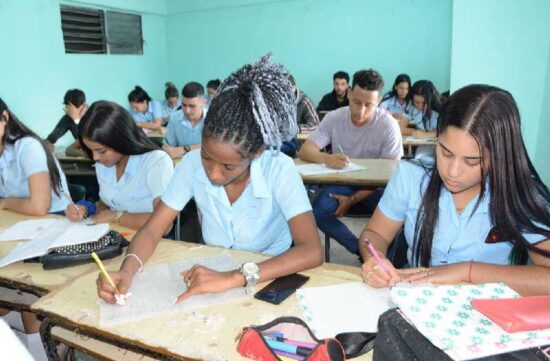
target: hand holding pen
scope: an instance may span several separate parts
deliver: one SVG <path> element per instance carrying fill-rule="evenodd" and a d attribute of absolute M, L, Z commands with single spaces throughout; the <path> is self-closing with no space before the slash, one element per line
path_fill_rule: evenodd
<path fill-rule="evenodd" d="M 65 198 L 69 201 L 69 205 L 66 207 L 65 212 L 66 217 L 71 221 L 76 222 L 80 221 L 85 218 L 85 217 L 87 213 L 87 208 L 84 206 L 80 205 L 76 205 L 72 200 L 70 196 L 67 192 L 62 193 L 64 194 Z"/>
<path fill-rule="evenodd" d="M 373 287 L 379 288 L 386 287 L 391 287 L 401 279 L 397 271 L 386 257 L 380 255 L 369 240 L 365 238 L 364 240 L 370 253 L 372 256 L 367 258 L 365 262 L 362 266 L 362 277 L 365 283 Z"/>
<path fill-rule="evenodd" d="M 339 152 L 331 155 L 328 155 L 327 160 L 325 164 L 328 168 L 337 169 L 341 169 L 347 166 L 349 162 L 349 158 L 345 155 L 340 145 L 338 145 L 338 148 Z"/>

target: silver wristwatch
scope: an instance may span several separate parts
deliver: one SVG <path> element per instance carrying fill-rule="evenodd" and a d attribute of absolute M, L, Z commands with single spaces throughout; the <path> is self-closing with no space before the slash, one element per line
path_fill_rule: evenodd
<path fill-rule="evenodd" d="M 256 285 L 259 279 L 259 273 L 260 269 L 256 263 L 248 262 L 247 263 L 243 263 L 240 267 L 239 271 L 244 277 L 246 282 L 245 285 L 246 288 L 253 287 Z"/>

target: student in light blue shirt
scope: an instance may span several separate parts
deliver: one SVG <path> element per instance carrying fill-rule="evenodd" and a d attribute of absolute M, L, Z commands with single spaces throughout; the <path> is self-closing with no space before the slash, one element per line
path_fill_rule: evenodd
<path fill-rule="evenodd" d="M 27 215 L 38 216 L 49 213 L 63 211 L 68 203 L 68 188 L 65 176 L 56 160 L 43 141 L 20 121 L 9 109 L 5 103 L 0 98 L 0 209 L 6 209 Z"/>
<path fill-rule="evenodd" d="M 486 85 L 470 85 L 455 92 L 442 108 L 437 129 L 437 139 L 435 165 L 403 163 L 390 181 L 376 211 L 361 235 L 359 247 L 365 261 L 362 272 L 364 281 L 373 287 L 384 287 L 401 280 L 428 283 L 482 283 L 503 282 L 523 295 L 550 294 L 550 194 L 530 162 L 521 134 L 519 111 L 511 94 L 498 88 Z M 386 255 L 389 245 L 403 225 L 407 242 L 409 265 L 414 268 L 406 270 L 395 270 L 389 261 L 383 258 L 388 274 L 380 267 L 363 241 L 368 238 L 381 256 Z M 518 266 L 527 264 L 529 258 L 530 267 Z"/>
<path fill-rule="evenodd" d="M 209 81 L 208 81 L 206 86 L 207 90 L 206 101 L 206 107 L 209 107 L 212 99 L 215 93 L 221 84 L 221 81 L 218 79 L 213 79 Z"/>
<path fill-rule="evenodd" d="M 410 77 L 406 74 L 399 74 L 396 78 L 391 91 L 384 96 L 379 106 L 379 108 L 388 110 L 394 118 L 398 119 L 406 115 L 412 107 L 411 101 L 409 95 L 409 91 L 411 88 L 411 82 Z"/>
<path fill-rule="evenodd" d="M 145 90 L 143 90 L 140 86 L 136 86 L 128 95 L 128 99 L 130 107 L 129 111 L 138 126 L 138 127 L 149 130 L 158 130 L 162 127 L 163 111 L 162 106 L 159 101 L 152 100 Z"/>
<path fill-rule="evenodd" d="M 441 101 L 439 93 L 431 81 L 425 80 L 420 80 L 415 82 L 410 92 L 413 106 L 406 117 L 400 118 L 400 124 L 402 135 L 412 135 L 417 138 L 431 138 L 435 137 L 435 132 L 437 125 L 439 114 L 438 112 L 441 107 Z M 416 125 L 417 130 L 407 127 L 412 120 Z"/>
<path fill-rule="evenodd" d="M 193 196 L 202 216 L 202 228 L 205 244 L 264 253 L 272 257 L 258 264 L 247 262 L 238 269 L 226 272 L 219 272 L 197 265 L 181 273 L 188 289 L 176 301 L 181 301 L 193 295 L 209 292 L 218 292 L 237 287 L 251 287 L 258 283 L 317 266 L 322 263 L 322 249 L 305 189 L 292 160 L 278 151 L 283 141 L 296 133 L 295 106 L 290 83 L 282 66 L 270 63 L 270 56 L 265 56 L 256 63 L 244 66 L 223 82 L 212 102 L 205 120 L 201 149 L 192 151 L 178 165 L 174 176 L 149 222 L 135 235 L 128 251 L 137 257 L 127 257 L 119 272 L 111 273 L 119 293 L 124 293 L 128 289 L 141 261 L 146 262 L 153 252 L 163 232 L 189 200 Z M 98 285 L 98 295 L 106 301 L 113 304 L 116 290 L 100 275 Z"/>
<path fill-rule="evenodd" d="M 190 82 L 183 87 L 182 96 L 181 110 L 175 112 L 172 116 L 166 131 L 163 148 L 172 158 L 180 158 L 191 150 L 199 148 L 201 142 L 203 125 L 206 112 L 203 86 L 197 82 Z"/>
<path fill-rule="evenodd" d="M 180 108 L 180 104 L 178 91 L 174 83 L 170 82 L 165 82 L 165 98 L 162 103 L 163 113 L 163 120 L 162 125 L 165 126 L 168 122 L 172 114 L 176 112 Z"/>
<path fill-rule="evenodd" d="M 160 197 L 165 190 L 173 174 L 173 163 L 169 156 L 164 152 L 138 128 L 128 112 L 115 103 L 104 101 L 99 101 L 92 104 L 79 124 L 79 137 L 85 151 L 96 163 L 96 173 L 98 181 L 100 201 L 94 206 L 86 203 L 78 205 L 79 211 L 72 206 L 68 206 L 65 211 L 68 218 L 77 221 L 84 217 L 92 215 L 92 219 L 97 223 L 118 223 L 128 228 L 139 229 L 149 218 L 155 207 L 160 201 Z"/>

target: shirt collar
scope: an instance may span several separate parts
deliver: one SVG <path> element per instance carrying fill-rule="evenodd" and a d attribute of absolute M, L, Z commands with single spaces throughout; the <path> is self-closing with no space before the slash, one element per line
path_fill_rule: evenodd
<path fill-rule="evenodd" d="M 124 172 L 125 175 L 130 176 L 136 173 L 137 170 L 139 165 L 139 156 L 137 155 L 130 155 Z"/>

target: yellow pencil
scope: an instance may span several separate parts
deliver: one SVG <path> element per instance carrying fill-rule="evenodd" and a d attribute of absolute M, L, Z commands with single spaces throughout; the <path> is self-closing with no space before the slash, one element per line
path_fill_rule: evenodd
<path fill-rule="evenodd" d="M 96 263 L 101 273 L 102 273 L 113 288 L 117 289 L 117 287 L 111 277 L 110 277 L 103 264 L 95 252 L 92 252 L 91 257 L 92 255 L 92 257 Z"/>

